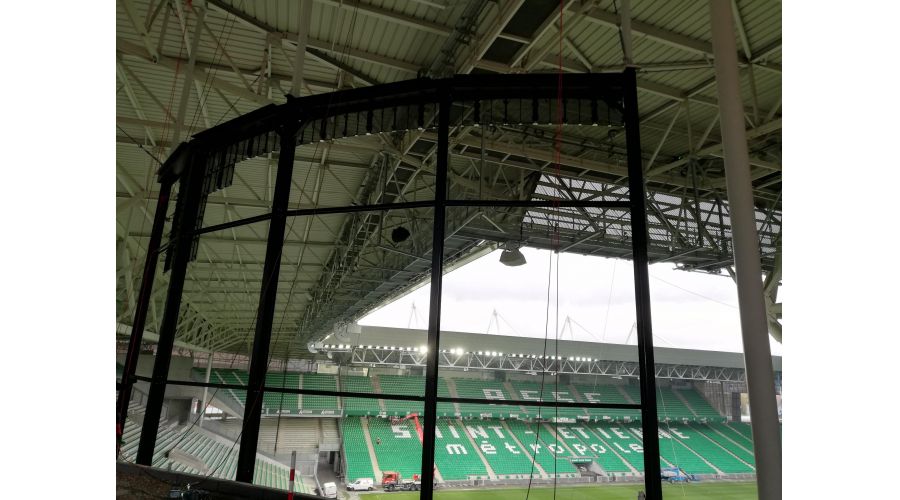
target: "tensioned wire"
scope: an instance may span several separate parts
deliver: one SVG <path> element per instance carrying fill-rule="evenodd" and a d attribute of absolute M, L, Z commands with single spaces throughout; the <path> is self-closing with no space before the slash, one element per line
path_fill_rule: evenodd
<path fill-rule="evenodd" d="M 554 150 L 555 170 L 557 181 L 561 183 L 560 167 L 562 142 L 563 108 L 564 103 L 563 96 L 562 48 L 564 33 L 563 14 L 564 2 L 560 0 L 559 23 L 558 55 L 557 114 Z M 555 310 L 555 328 L 554 358 L 559 358 L 559 259 L 560 239 L 559 226 L 561 218 L 559 203 L 562 189 L 560 184 L 554 183 L 556 190 L 554 201 L 555 210 L 552 214 L 556 219 L 555 224 L 548 224 L 548 231 L 551 231 L 551 246 L 555 247 L 556 257 L 556 287 Z M 549 333 L 550 301 L 550 293 L 553 269 L 553 253 L 551 252 L 548 274 L 547 295 L 547 303 L 545 313 L 545 328 L 543 358 L 546 362 L 546 356 Z M 542 426 L 543 407 L 538 407 L 538 421 L 536 425 L 534 453 L 532 457 L 532 472 L 529 476 L 525 499 L 530 497 L 533 479 L 533 473 L 540 440 L 540 430 Z M 558 468 L 559 458 L 548 445 L 549 454 L 553 460 L 553 498 L 556 499 L 558 483 Z M 558 426 L 559 418 L 559 405 L 554 407 L 555 412 L 554 425 L 554 445 L 559 448 Z M 544 400 L 544 393 L 546 370 L 546 363 L 541 373 L 540 400 Z M 558 392 L 559 386 L 559 366 L 556 367 L 554 385 Z"/>

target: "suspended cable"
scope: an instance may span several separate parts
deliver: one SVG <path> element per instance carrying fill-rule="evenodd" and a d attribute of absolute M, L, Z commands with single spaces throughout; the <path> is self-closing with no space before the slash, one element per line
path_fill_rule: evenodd
<path fill-rule="evenodd" d="M 605 341 L 608 323 L 609 316 L 611 307 L 611 303 L 614 287 L 615 273 L 616 269 L 617 259 L 613 259 L 613 263 L 612 276 L 610 282 L 610 287 L 608 295 L 608 299 L 604 322 L 603 331 L 601 338 L 601 342 Z"/>
<path fill-rule="evenodd" d="M 188 131 L 194 128 L 197 123 L 202 112 L 202 108 L 208 99 L 203 96 L 208 96 L 212 83 L 213 74 L 216 70 L 211 69 L 206 72 L 203 84 L 197 96 L 197 102 L 191 122 Z M 223 24 L 219 36 L 221 43 L 214 43 L 213 50 L 214 49 L 212 66 L 218 65 L 224 55 L 225 47 L 229 40 L 236 22 L 236 18 L 232 16 L 230 26 L 227 20 Z M 244 0 L 236 7 L 241 10 L 246 2 Z M 226 28 L 228 24 L 228 33 L 223 40 L 222 36 Z M 196 60 L 199 54 L 190 54 Z M 198 24 L 194 29 L 201 30 L 201 26 Z M 207 28 L 212 36 L 212 31 L 207 24 Z M 189 6 L 193 12 L 193 5 Z M 201 20 L 198 16 L 198 22 L 200 24 Z M 206 23 L 205 19 L 201 22 Z M 271 58 L 271 52 L 268 57 Z"/>
<path fill-rule="evenodd" d="M 711 301 L 734 309 L 738 309 L 738 307 L 701 294 L 682 287 L 651 274 L 650 275 L 651 277 L 657 280 L 686 292 Z"/>
<path fill-rule="evenodd" d="M 126 131 L 120 126 L 116 123 L 116 127 L 127 136 L 130 140 L 155 161 L 162 166 L 163 162 L 149 151 L 143 147 L 141 143 L 135 139 Z"/>

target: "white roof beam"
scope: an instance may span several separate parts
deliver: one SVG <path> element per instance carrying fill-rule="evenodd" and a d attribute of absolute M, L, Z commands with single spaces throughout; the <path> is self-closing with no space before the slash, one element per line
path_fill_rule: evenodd
<path fill-rule="evenodd" d="M 294 63 L 292 84 L 289 94 L 295 97 L 300 97 L 303 84 L 303 73 L 305 58 L 309 35 L 309 30 L 311 22 L 312 0 L 300 0 L 298 12 L 298 29 L 297 44 Z M 284 46 L 279 44 L 282 48 Z"/>
<path fill-rule="evenodd" d="M 320 3 L 333 6 L 339 8 L 345 8 L 359 11 L 359 12 L 372 17 L 429 33 L 442 36 L 448 36 L 452 33 L 453 29 L 443 25 L 397 12 L 360 2 L 356 0 L 316 0 Z"/>
<path fill-rule="evenodd" d="M 151 59 L 155 61 L 158 57 L 157 49 L 151 42 L 147 30 L 147 22 L 142 23 L 138 19 L 136 10 L 131 0 L 120 0 L 121 3 L 132 26 L 144 45 Z"/>
<path fill-rule="evenodd" d="M 227 4 L 219 0 L 207 0 L 207 3 L 218 10 L 235 18 L 247 26 L 267 36 L 278 35 L 292 43 L 296 43 L 296 35 L 281 33 L 277 28 L 251 16 L 246 13 Z M 359 71 L 344 64 L 318 49 L 313 50 L 313 44 L 308 44 L 307 51 L 309 54 L 339 70 L 344 71 L 369 84 L 373 84 L 377 83 L 371 78 Z M 329 89 L 333 89 L 332 85 Z"/>
<path fill-rule="evenodd" d="M 188 45 L 187 40 L 187 24 L 180 3 L 176 3 L 179 21 L 181 25 L 188 51 L 189 60 L 184 73 L 182 90 L 173 134 L 173 144 L 178 144 L 182 138 L 182 132 L 185 122 L 187 109 L 191 91 L 191 87 L 196 85 L 197 89 L 197 97 L 198 101 L 202 101 L 203 97 L 201 91 L 200 82 L 195 82 L 193 77 L 195 66 L 196 55 L 199 47 L 199 42 L 202 35 L 202 28 L 203 22 L 206 12 L 205 6 L 201 1 L 196 6 L 192 6 L 192 10 L 194 10 L 197 17 L 197 21 L 192 39 Z"/>
<path fill-rule="evenodd" d="M 493 43 L 499 36 L 512 18 L 518 11 L 520 7 L 524 4 L 524 0 L 508 0 L 499 7 L 500 9 L 495 19 L 489 23 L 490 29 L 474 42 L 472 51 L 462 64 L 461 64 L 456 72 L 464 74 L 470 73 L 477 63 L 484 55 Z"/>
<path fill-rule="evenodd" d="M 704 55 L 713 58 L 712 43 L 696 39 L 667 30 L 632 18 L 631 27 L 632 33 L 643 35 L 675 48 Z M 606 11 L 600 8 L 592 8 L 583 15 L 588 20 L 598 24 L 618 29 L 621 22 L 620 16 L 614 13 Z"/>
<path fill-rule="evenodd" d="M 121 58 L 117 56 L 116 63 L 117 75 L 123 84 L 127 96 L 135 112 L 141 121 L 146 121 L 146 116 L 140 103 L 130 84 L 128 77 L 121 62 Z M 144 127 L 147 137 L 153 146 L 157 146 L 155 135 L 150 127 L 144 124 Z"/>
<path fill-rule="evenodd" d="M 314 48 L 340 56 L 344 56 L 354 58 L 366 62 L 379 64 L 394 69 L 413 74 L 416 74 L 420 68 L 420 65 L 413 63 L 369 52 L 352 47 L 330 42 L 309 38 L 308 41 L 308 47 Z M 292 33 L 281 33 L 281 36 L 285 39 L 296 42 L 297 35 Z"/>
<path fill-rule="evenodd" d="M 559 9 L 554 9 L 544 20 L 531 35 L 531 43 L 525 45 L 516 52 L 510 62 L 510 66 L 517 67 L 526 54 L 533 49 L 535 43 L 558 25 L 559 13 Z M 563 5 L 564 12 L 579 0 L 565 0 Z"/>

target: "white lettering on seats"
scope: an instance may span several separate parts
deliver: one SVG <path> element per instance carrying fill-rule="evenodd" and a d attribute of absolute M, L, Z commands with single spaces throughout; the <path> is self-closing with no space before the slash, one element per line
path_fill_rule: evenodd
<path fill-rule="evenodd" d="M 484 395 L 486 399 L 493 400 L 504 400 L 506 399 L 504 394 L 501 390 L 497 389 L 482 389 Z"/>
<path fill-rule="evenodd" d="M 594 429 L 601 434 L 604 438 L 609 439 L 612 437 L 603 430 L 603 429 L 598 427 Z"/>
<path fill-rule="evenodd" d="M 568 429 L 564 428 L 558 428 L 558 433 L 567 439 L 577 439 L 574 435 L 570 433 Z"/>
<path fill-rule="evenodd" d="M 448 424 L 448 427 L 452 436 L 456 439 L 458 439 L 461 437 L 460 436 L 453 425 Z"/>
<path fill-rule="evenodd" d="M 633 432 L 641 439 L 643 439 L 642 429 L 638 428 L 631 428 L 632 432 Z"/>
<path fill-rule="evenodd" d="M 553 391 L 552 393 L 557 401 L 568 402 L 573 402 L 575 401 L 568 396 L 568 391 Z"/>
<path fill-rule="evenodd" d="M 636 443 L 630 443 L 629 446 L 631 449 L 637 453 L 643 453 L 643 449 L 641 445 Z"/>
<path fill-rule="evenodd" d="M 443 437 L 442 433 L 441 433 L 440 429 L 436 428 L 435 427 L 436 438 L 438 438 L 442 439 Z"/>
<path fill-rule="evenodd" d="M 671 439 L 671 435 L 664 431 L 660 429 L 658 432 L 659 437 L 663 439 Z"/>
<path fill-rule="evenodd" d="M 520 454 L 520 453 L 515 446 L 508 442 L 504 442 L 504 445 L 508 451 L 513 454 Z"/>
<path fill-rule="evenodd" d="M 478 426 L 474 428 L 471 426 L 466 426 L 469 433 L 472 438 L 476 438 L 480 437 L 484 439 L 488 439 L 488 435 L 482 426 Z"/>
<path fill-rule="evenodd" d="M 618 428 L 616 427 L 612 427 L 614 428 L 610 428 L 611 432 L 612 432 L 618 437 L 621 439 L 629 439 L 631 438 L 624 433 Z"/>
<path fill-rule="evenodd" d="M 412 437 L 406 425 L 392 425 L 391 428 L 395 438 L 402 439 L 406 439 Z"/>
<path fill-rule="evenodd" d="M 676 436 L 682 439 L 689 439 L 689 437 L 685 435 L 680 432 L 675 428 L 669 428 L 670 432 Z"/>
<path fill-rule="evenodd" d="M 583 396 L 591 403 L 601 403 L 601 394 L 597 393 L 582 393 Z"/>
<path fill-rule="evenodd" d="M 482 442 L 484 443 L 481 443 L 480 447 L 483 453 L 486 454 L 492 455 L 496 454 L 496 449 L 494 446 L 487 442 Z"/>
<path fill-rule="evenodd" d="M 536 396 L 538 393 L 538 391 L 528 390 L 519 390 L 523 400 L 534 401 L 540 401 L 540 398 Z"/>
<path fill-rule="evenodd" d="M 548 450 L 549 451 L 554 454 L 559 454 L 564 452 L 563 447 L 557 444 L 551 444 L 547 446 Z"/>
<path fill-rule="evenodd" d="M 505 438 L 505 437 L 501 430 L 503 428 L 500 426 L 489 426 L 488 428 L 495 431 L 497 437 L 502 438 L 500 439 Z"/>
<path fill-rule="evenodd" d="M 531 448 L 535 455 L 540 453 L 541 444 L 530 443 L 529 446 Z"/>
<path fill-rule="evenodd" d="M 632 453 L 628 450 L 626 450 L 619 445 L 619 444 L 614 442 L 613 445 L 615 446 L 624 453 Z"/>
<path fill-rule="evenodd" d="M 449 455 L 458 454 L 462 454 L 467 455 L 467 451 L 465 447 L 460 444 L 456 443 L 454 444 L 447 444 L 446 447 L 447 452 Z"/>
<path fill-rule="evenodd" d="M 581 436 L 587 439 L 591 439 L 589 435 L 585 433 L 584 429 L 580 427 L 573 427 L 572 429 L 579 433 Z"/>
<path fill-rule="evenodd" d="M 587 454 L 588 453 L 586 453 L 588 449 L 587 447 L 583 445 L 578 443 L 575 443 L 571 445 L 578 454 L 583 456 Z"/>
<path fill-rule="evenodd" d="M 591 450 L 598 454 L 602 454 L 606 453 L 606 449 L 602 446 L 595 443 L 590 445 Z"/>

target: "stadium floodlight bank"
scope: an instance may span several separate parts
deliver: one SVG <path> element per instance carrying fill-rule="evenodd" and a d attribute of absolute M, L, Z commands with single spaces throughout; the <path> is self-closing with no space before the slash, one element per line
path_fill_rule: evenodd
<path fill-rule="evenodd" d="M 267 106 L 200 133 L 176 149 L 160 170 L 161 193 L 136 310 L 144 316 L 136 316 L 119 395 L 118 422 L 124 422 L 154 275 L 153 262 L 163 252 L 165 269 L 170 275 L 137 459 L 138 464 L 151 465 L 187 271 L 197 254 L 200 235 L 268 220 L 269 228 L 250 363 L 236 480 L 252 482 L 270 346 L 286 222 L 291 217 L 427 207 L 433 209 L 431 268 L 431 295 L 425 358 L 425 392 L 415 399 L 424 403 L 422 464 L 433 463 L 438 397 L 441 295 L 447 211 L 450 207 L 540 208 L 557 214 L 563 207 L 624 212 L 629 214 L 631 255 L 634 275 L 640 405 L 628 405 L 641 412 L 644 456 L 659 456 L 648 268 L 648 234 L 640 142 L 635 69 L 629 68 L 620 74 L 558 74 L 462 75 L 436 80 L 426 78 L 289 99 L 285 104 Z M 628 194 L 619 192 L 589 200 L 552 198 L 508 200 L 453 198 L 448 182 L 450 122 L 482 127 L 515 124 L 555 124 L 559 126 L 600 125 L 623 128 L 626 135 Z M 437 152 L 434 170 L 437 188 L 433 200 L 358 206 L 288 209 L 296 147 L 303 143 L 337 141 L 347 137 L 388 132 L 431 129 L 436 121 Z M 208 195 L 231 185 L 237 162 L 276 151 L 279 156 L 270 213 L 205 227 L 203 217 Z M 320 291 L 303 317 L 298 338 L 305 341 L 324 336 L 338 308 L 331 295 Z M 661 499 L 660 463 L 652 458 L 644 463 L 644 479 L 648 499 Z M 176 182 L 179 188 L 169 238 L 163 246 L 161 239 L 169 192 Z M 421 498 L 432 499 L 434 472 L 431 467 L 422 467 Z M 530 402 L 531 406 L 552 407 L 560 402 Z M 602 409 L 605 404 L 581 404 Z"/>

